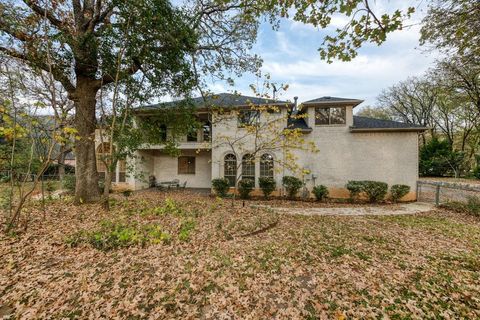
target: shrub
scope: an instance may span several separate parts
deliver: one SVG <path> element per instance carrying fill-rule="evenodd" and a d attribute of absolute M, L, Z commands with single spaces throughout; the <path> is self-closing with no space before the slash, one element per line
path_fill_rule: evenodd
<path fill-rule="evenodd" d="M 383 182 L 364 180 L 366 181 L 350 181 L 346 184 L 346 188 L 350 191 L 350 197 L 352 200 L 358 197 L 360 193 L 364 192 L 368 198 L 370 202 L 378 202 L 384 199 L 388 191 L 388 184 Z"/>
<path fill-rule="evenodd" d="M 462 152 L 453 150 L 451 144 L 446 140 L 440 140 L 437 138 L 433 138 L 420 148 L 419 157 L 419 174 L 422 176 L 446 176 L 454 174 L 457 175 L 464 165 L 465 161 L 465 154 Z"/>
<path fill-rule="evenodd" d="M 363 190 L 366 194 L 370 202 L 378 202 L 384 200 L 385 197 L 388 191 L 388 184 L 383 182 L 373 181 L 362 181 L 363 185 Z"/>
<path fill-rule="evenodd" d="M 260 177 L 259 180 L 259 186 L 261 189 L 263 193 L 265 198 L 268 198 L 273 191 L 274 191 L 276 187 L 276 183 L 274 179 L 270 177 Z"/>
<path fill-rule="evenodd" d="M 225 197 L 226 196 L 229 189 L 229 182 L 227 179 L 223 178 L 217 178 L 212 180 L 212 186 L 216 194 L 221 197 Z"/>
<path fill-rule="evenodd" d="M 467 202 L 466 206 L 467 212 L 476 216 L 480 216 L 480 197 L 470 196 L 467 198 Z"/>
<path fill-rule="evenodd" d="M 393 201 L 396 202 L 402 198 L 407 194 L 410 192 L 410 186 L 398 184 L 394 184 L 396 185 L 392 185 L 390 189 L 391 196 Z"/>
<path fill-rule="evenodd" d="M 480 198 L 478 197 L 473 196 L 469 196 L 466 203 L 464 202 L 456 201 L 452 201 L 442 204 L 441 207 L 458 212 L 467 213 L 476 216 L 480 216 Z"/>
<path fill-rule="evenodd" d="M 51 193 L 56 190 L 56 188 L 55 181 L 49 180 L 45 183 L 45 190 L 49 193 Z"/>
<path fill-rule="evenodd" d="M 76 179 L 75 175 L 65 175 L 62 183 L 63 188 L 70 192 L 74 192 L 75 191 Z"/>
<path fill-rule="evenodd" d="M 357 198 L 359 194 L 363 191 L 363 185 L 361 181 L 348 181 L 345 187 L 349 191 L 350 195 L 350 199 L 353 200 Z"/>
<path fill-rule="evenodd" d="M 127 199 L 130 195 L 131 197 L 132 191 L 133 190 L 128 189 L 124 190 L 122 193 Z"/>
<path fill-rule="evenodd" d="M 317 185 L 312 190 L 314 194 L 317 201 L 321 201 L 327 198 L 329 193 L 328 189 L 326 186 L 322 185 Z"/>
<path fill-rule="evenodd" d="M 239 181 L 238 185 L 238 189 L 240 196 L 241 199 L 248 199 L 250 196 L 250 194 L 253 189 L 255 185 L 254 180 L 250 179 L 243 179 Z"/>
<path fill-rule="evenodd" d="M 288 196 L 290 198 L 294 198 L 300 189 L 303 185 L 302 181 L 296 177 L 292 176 L 284 176 L 282 179 L 282 184 L 285 188 Z"/>
<path fill-rule="evenodd" d="M 477 179 L 480 179 L 480 164 L 476 166 L 473 171 L 473 177 Z"/>

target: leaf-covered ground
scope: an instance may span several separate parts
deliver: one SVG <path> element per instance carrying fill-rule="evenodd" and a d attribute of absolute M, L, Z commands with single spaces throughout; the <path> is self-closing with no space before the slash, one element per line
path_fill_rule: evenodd
<path fill-rule="evenodd" d="M 243 206 L 241 201 L 222 200 L 183 193 L 177 194 L 141 193 L 126 199 L 118 196 L 113 202 L 111 213 L 105 213 L 96 205 L 74 206 L 67 201 L 49 202 L 46 216 L 33 206 L 29 208 L 32 220 L 26 233 L 0 238 L 0 315 L 9 318 L 97 319 L 106 318 L 139 319 L 298 319 L 367 318 L 414 319 L 437 318 L 480 318 L 480 222 L 477 218 L 441 211 L 419 215 L 374 217 L 370 216 L 299 216 L 279 214 L 264 208 Z M 98 233 L 106 221 L 136 228 L 155 226 L 157 232 L 132 246 L 101 250 L 94 248 L 95 242 L 88 242 L 85 235 Z M 292 211 L 301 205 L 295 202 Z"/>

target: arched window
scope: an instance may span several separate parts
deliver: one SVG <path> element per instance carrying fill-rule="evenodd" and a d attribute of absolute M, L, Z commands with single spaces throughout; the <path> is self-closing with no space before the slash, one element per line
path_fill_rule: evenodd
<path fill-rule="evenodd" d="M 250 179 L 255 180 L 255 157 L 250 154 L 245 154 L 242 159 L 242 179 Z"/>
<path fill-rule="evenodd" d="M 269 154 L 264 154 L 261 156 L 260 163 L 260 177 L 269 177 L 273 178 L 274 176 L 274 163 L 273 156 Z"/>
<path fill-rule="evenodd" d="M 233 154 L 226 154 L 224 158 L 224 178 L 225 178 L 229 181 L 229 185 L 232 187 L 236 186 L 235 185 L 237 173 L 237 160 L 235 155 Z"/>

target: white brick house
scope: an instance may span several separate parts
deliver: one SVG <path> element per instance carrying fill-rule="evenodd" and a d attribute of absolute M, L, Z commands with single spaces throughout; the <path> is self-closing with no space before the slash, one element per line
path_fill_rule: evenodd
<path fill-rule="evenodd" d="M 229 94 L 218 94 L 205 100 L 201 98 L 193 99 L 199 120 L 204 122 L 204 126 L 196 134 L 180 138 L 178 142 L 180 156 L 172 157 L 163 151 L 165 145 L 146 145 L 138 149 L 136 159 L 129 160 L 136 174 L 127 174 L 125 183 L 131 188 L 138 190 L 148 187 L 148 177 L 154 175 L 157 182 L 178 179 L 182 182 L 186 181 L 189 188 L 211 188 L 211 179 L 225 176 L 234 185 L 235 177 L 248 176 L 254 178 L 258 189 L 258 177 L 271 174 L 277 182 L 277 187 L 281 187 L 281 180 L 284 175 L 299 175 L 282 168 L 267 169 L 277 165 L 285 154 L 278 150 L 257 152 L 254 162 L 242 161 L 249 157 L 249 142 L 245 143 L 241 151 L 235 154 L 228 146 L 217 143 L 220 138 L 231 137 L 241 134 L 244 129 L 239 123 L 252 115 L 241 110 L 250 110 L 252 105 L 259 106 L 266 105 L 278 108 L 274 115 L 284 119 L 284 128 L 296 128 L 301 131 L 306 142 L 312 141 L 320 151 L 316 153 L 303 150 L 293 151 L 301 168 L 307 169 L 309 173 L 301 177 L 310 190 L 316 183 L 328 186 L 332 197 L 347 197 L 348 193 L 344 187 L 348 180 L 374 180 L 386 182 L 390 185 L 395 184 L 405 184 L 411 186 L 411 192 L 405 199 L 414 200 L 418 169 L 418 134 L 426 128 L 403 123 L 353 116 L 353 110 L 362 100 L 328 97 L 324 97 L 304 102 L 296 108 L 295 103 Z M 146 121 L 155 114 L 155 109 L 167 105 L 161 104 L 139 108 L 135 111 L 139 121 Z M 267 111 L 256 111 L 255 115 L 260 123 L 268 116 L 273 116 Z M 220 121 L 217 106 L 233 116 Z M 292 110 L 297 110 L 306 117 L 294 118 L 289 116 Z M 166 104 L 173 108 L 176 102 Z"/>

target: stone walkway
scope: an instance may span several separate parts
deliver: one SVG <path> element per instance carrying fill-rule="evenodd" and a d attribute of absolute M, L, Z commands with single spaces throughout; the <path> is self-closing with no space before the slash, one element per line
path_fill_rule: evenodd
<path fill-rule="evenodd" d="M 401 215 L 421 213 L 433 210 L 435 207 L 432 203 L 415 202 L 410 203 L 388 206 L 368 206 L 348 207 L 326 208 L 293 208 L 271 207 L 274 210 L 283 213 L 289 214 L 312 215 L 341 215 L 350 216 L 373 215 Z"/>

